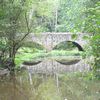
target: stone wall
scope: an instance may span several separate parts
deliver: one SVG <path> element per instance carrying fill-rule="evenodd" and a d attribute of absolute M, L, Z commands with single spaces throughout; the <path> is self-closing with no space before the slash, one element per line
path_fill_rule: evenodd
<path fill-rule="evenodd" d="M 75 39 L 72 38 L 72 35 L 74 34 L 70 33 L 42 33 L 38 35 L 32 34 L 29 36 L 28 41 L 35 42 L 42 45 L 48 50 L 52 50 L 55 46 L 61 42 L 68 41 L 72 41 L 76 42 L 83 47 L 84 47 L 85 43 L 86 45 L 88 41 L 84 40 L 83 37 L 87 35 L 85 33 L 81 33 L 77 34 L 77 38 Z"/>

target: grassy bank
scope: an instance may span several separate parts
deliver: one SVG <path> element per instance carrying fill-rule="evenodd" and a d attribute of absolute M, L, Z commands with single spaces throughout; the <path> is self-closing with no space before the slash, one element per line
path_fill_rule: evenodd
<path fill-rule="evenodd" d="M 75 59 L 81 59 L 83 54 L 83 52 L 74 50 L 75 51 L 71 51 L 59 50 L 53 50 L 49 52 L 47 52 L 44 50 L 34 50 L 31 48 L 32 49 L 28 48 L 23 48 L 19 50 L 16 56 L 16 59 L 15 60 L 18 67 L 23 61 L 41 60 L 46 59 L 48 59 L 46 58 L 51 59 L 58 60 L 63 58 L 64 59 L 68 60 Z"/>

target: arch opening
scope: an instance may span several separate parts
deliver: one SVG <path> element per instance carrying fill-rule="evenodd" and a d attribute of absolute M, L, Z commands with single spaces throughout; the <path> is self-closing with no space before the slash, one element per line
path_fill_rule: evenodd
<path fill-rule="evenodd" d="M 15 61 L 17 66 L 20 66 L 21 64 L 29 66 L 27 65 L 34 65 L 38 64 L 42 62 L 42 59 L 39 59 L 39 58 L 42 54 L 43 53 L 46 51 L 44 47 L 40 44 L 35 42 L 25 42 L 27 43 L 23 43 L 22 46 L 18 51 L 16 55 Z"/>
<path fill-rule="evenodd" d="M 81 45 L 80 46 L 77 42 L 71 41 L 64 41 L 62 42 L 61 42 L 54 47 L 53 50 L 69 50 L 76 49 L 76 48 L 80 51 L 84 51 Z"/>
<path fill-rule="evenodd" d="M 64 58 L 63 57 L 59 59 L 56 59 L 57 62 L 61 64 L 68 65 L 72 65 L 78 63 L 81 59 L 81 53 L 84 51 L 82 47 L 81 48 L 81 44 L 80 46 L 77 42 L 71 41 L 65 41 L 61 42 L 54 47 L 53 50 L 59 50 L 60 52 L 60 49 L 63 53 L 63 51 L 66 52 L 65 55 L 66 56 L 68 57 Z"/>

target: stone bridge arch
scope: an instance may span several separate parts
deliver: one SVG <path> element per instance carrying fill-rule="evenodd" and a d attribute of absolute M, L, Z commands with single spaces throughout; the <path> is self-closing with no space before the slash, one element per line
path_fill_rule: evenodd
<path fill-rule="evenodd" d="M 81 72 L 86 70 L 87 72 L 90 68 L 89 63 L 88 65 L 86 60 L 88 59 L 83 59 L 81 60 L 77 63 L 69 65 L 65 65 L 58 62 L 54 60 L 50 60 L 46 59 L 48 60 L 44 60 L 40 63 L 39 64 L 27 67 L 27 65 L 23 65 L 20 67 L 24 67 L 29 70 L 29 73 L 31 70 L 31 73 L 48 73 L 46 74 L 51 73 L 49 74 L 53 73 L 57 73 L 70 72 L 74 72 L 79 71 Z M 28 40 L 26 41 L 35 42 L 42 45 L 46 48 L 48 49 L 46 50 L 52 50 L 55 46 L 61 42 L 66 41 L 73 41 L 77 43 L 84 48 L 84 47 L 88 42 L 88 41 L 83 39 L 84 35 L 85 37 L 86 35 L 85 33 L 81 33 L 77 34 L 77 37 L 74 41 L 73 37 L 72 39 L 73 35 L 72 33 L 41 33 L 40 35 L 30 34 L 29 38 L 27 38 Z"/>
<path fill-rule="evenodd" d="M 88 43 L 88 41 L 83 39 L 84 35 L 85 36 L 87 35 L 84 33 L 80 33 L 76 34 L 77 38 L 75 39 L 71 38 L 73 37 L 73 34 L 71 33 L 42 33 L 38 35 L 32 34 L 31 33 L 28 39 L 28 41 L 35 42 L 39 44 L 44 46 L 48 51 L 52 50 L 56 45 L 64 41 L 73 41 L 77 43 L 81 46 L 82 46 L 83 49 L 85 45 L 86 44 Z"/>
<path fill-rule="evenodd" d="M 54 47 L 53 50 L 58 49 L 60 48 L 58 47 L 58 46 L 63 44 L 63 45 L 67 45 L 67 46 L 69 49 L 71 44 L 73 47 L 74 48 L 76 48 L 80 51 L 84 51 L 83 47 L 81 45 L 74 41 L 63 41 L 61 42 Z M 62 46 L 59 47 L 62 48 L 63 50 Z M 66 47 L 66 49 L 67 49 L 67 48 Z"/>

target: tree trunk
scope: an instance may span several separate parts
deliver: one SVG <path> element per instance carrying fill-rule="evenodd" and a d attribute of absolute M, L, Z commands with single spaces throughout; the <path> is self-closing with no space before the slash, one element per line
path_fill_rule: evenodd
<path fill-rule="evenodd" d="M 16 51 L 15 47 L 11 47 L 13 48 L 10 48 L 9 52 L 8 65 L 9 66 L 7 66 L 10 71 L 10 72 L 14 72 L 15 66 L 15 57 Z"/>

